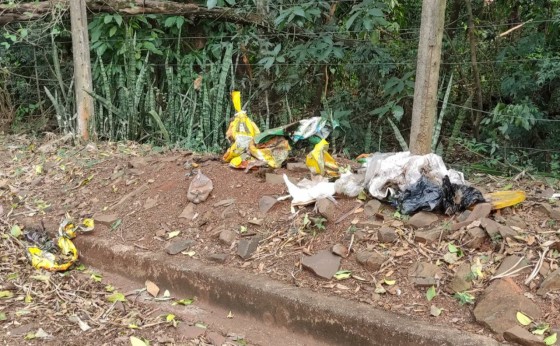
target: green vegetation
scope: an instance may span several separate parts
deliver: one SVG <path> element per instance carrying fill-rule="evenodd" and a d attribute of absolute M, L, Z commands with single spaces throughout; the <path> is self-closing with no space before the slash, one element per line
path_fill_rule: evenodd
<path fill-rule="evenodd" d="M 331 139 L 331 149 L 351 157 L 364 152 L 404 150 L 409 134 L 421 5 L 420 1 L 402 0 L 324 1 L 216 0 L 198 3 L 211 8 L 226 7 L 239 16 L 255 15 L 263 20 L 252 24 L 194 17 L 151 15 L 90 14 L 89 25 L 94 84 L 95 115 L 91 131 L 98 139 L 119 140 L 129 139 L 161 145 L 176 145 L 194 150 L 219 151 L 226 147 L 225 132 L 232 113 L 229 90 L 240 89 L 249 113 L 262 130 L 314 115 L 326 116 L 337 127 Z M 480 83 L 475 82 L 468 28 L 469 10 L 464 0 L 449 0 L 446 15 L 437 128 L 432 147 L 450 163 L 470 162 L 469 168 L 503 174 L 525 171 L 556 175 L 560 162 L 560 0 L 472 1 L 473 39 Z M 0 132 L 3 126 L 17 132 L 71 131 L 75 128 L 70 27 L 68 12 L 59 8 L 41 20 L 9 24 L 0 31 Z"/>

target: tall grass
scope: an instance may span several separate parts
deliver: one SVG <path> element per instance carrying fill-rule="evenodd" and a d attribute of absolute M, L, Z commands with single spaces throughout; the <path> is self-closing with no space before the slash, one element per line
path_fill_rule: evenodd
<path fill-rule="evenodd" d="M 124 54 L 125 64 L 119 64 L 111 62 L 107 63 L 98 58 L 94 66 L 96 87 L 92 95 L 96 102 L 96 131 L 99 137 L 111 140 L 121 140 L 126 139 L 148 141 L 158 144 L 168 144 L 177 143 L 183 147 L 195 150 L 212 151 L 222 150 L 225 139 L 225 132 L 229 119 L 229 90 L 234 80 L 234 72 L 232 67 L 233 45 L 228 43 L 222 47 L 220 61 L 214 61 L 204 52 L 198 56 L 192 54 L 173 59 L 177 63 L 170 63 L 171 58 L 167 57 L 162 64 L 153 63 L 154 59 L 147 53 L 139 58 L 133 54 Z M 127 48 L 131 53 L 136 51 L 135 40 L 131 39 Z M 195 83 L 198 78 L 201 83 Z"/>

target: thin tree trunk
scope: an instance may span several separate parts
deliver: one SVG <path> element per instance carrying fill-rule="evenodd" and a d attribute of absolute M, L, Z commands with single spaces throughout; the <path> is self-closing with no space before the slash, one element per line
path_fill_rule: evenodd
<path fill-rule="evenodd" d="M 475 93 L 477 101 L 477 107 L 478 109 L 474 111 L 475 115 L 474 126 L 474 132 L 475 138 L 478 138 L 480 133 L 480 124 L 482 120 L 482 115 L 481 110 L 483 110 L 483 103 L 482 90 L 479 71 L 477 63 L 477 44 L 474 30 L 474 23 L 472 11 L 471 0 L 465 0 L 468 17 L 468 32 L 470 44 L 472 72 L 474 80 L 475 86 Z"/>

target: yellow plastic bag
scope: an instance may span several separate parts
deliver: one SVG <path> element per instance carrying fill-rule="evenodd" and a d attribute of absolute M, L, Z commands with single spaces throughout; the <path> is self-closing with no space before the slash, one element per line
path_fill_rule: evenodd
<path fill-rule="evenodd" d="M 339 168 L 336 162 L 328 152 L 328 142 L 323 138 L 306 157 L 306 164 L 309 169 L 313 173 L 321 175 L 326 175 L 330 177 L 339 177 Z"/>
<path fill-rule="evenodd" d="M 493 210 L 501 209 L 518 204 L 522 202 L 526 199 L 526 194 L 522 191 L 499 191 L 488 194 L 483 197 L 490 201 Z"/>
<path fill-rule="evenodd" d="M 291 149 L 289 142 L 285 138 L 281 137 L 273 137 L 267 142 L 256 145 L 252 142 L 249 147 L 251 155 L 260 160 L 266 162 L 269 167 L 274 168 L 279 168 L 282 164 L 287 158 Z"/>
<path fill-rule="evenodd" d="M 57 241 L 57 244 L 60 250 L 61 254 L 64 258 L 65 262 L 59 264 L 55 255 L 49 252 L 41 250 L 37 247 L 31 247 L 27 249 L 33 266 L 38 269 L 45 269 L 51 271 L 66 271 L 78 258 L 78 253 L 76 248 L 72 241 L 64 236 L 60 236 Z"/>
<path fill-rule="evenodd" d="M 242 158 L 243 154 L 248 153 L 250 145 L 252 145 L 254 137 L 260 133 L 260 131 L 256 124 L 247 116 L 246 112 L 241 109 L 241 100 L 239 91 L 233 91 L 231 95 L 234 107 L 236 111 L 235 117 L 230 123 L 225 136 L 233 143 L 223 156 L 223 161 L 231 163 L 230 165 L 237 168 L 241 167 L 243 161 L 251 159 L 249 157 Z M 235 159 L 233 163 L 231 161 Z"/>

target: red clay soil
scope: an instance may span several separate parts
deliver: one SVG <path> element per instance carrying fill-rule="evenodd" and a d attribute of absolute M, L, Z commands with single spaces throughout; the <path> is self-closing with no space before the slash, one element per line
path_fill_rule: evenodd
<path fill-rule="evenodd" d="M 247 173 L 231 168 L 217 157 L 196 155 L 181 151 L 169 151 L 163 154 L 148 152 L 144 164 L 129 154 L 142 155 L 143 148 L 132 150 L 111 144 L 92 152 L 90 157 L 67 169 L 76 169 L 76 174 L 59 178 L 55 174 L 25 187 L 28 192 L 51 205 L 42 217 L 47 228 L 54 231 L 66 211 L 76 218 L 104 214 L 116 214 L 121 221 L 111 227 L 97 223 L 94 232 L 88 236 L 109 239 L 115 243 L 132 244 L 140 249 L 163 253 L 170 241 L 177 239 L 195 240 L 190 253 L 176 254 L 175 259 L 187 264 L 194 259 L 224 267 L 236 267 L 328 295 L 339 297 L 342 305 L 348 298 L 396 313 L 480 334 L 491 335 L 489 331 L 474 321 L 472 305 L 462 305 L 440 286 L 436 298 L 430 302 L 426 299 L 426 288 L 417 288 L 408 281 L 409 267 L 419 261 L 438 263 L 444 274 L 443 282 L 449 282 L 458 265 L 448 265 L 441 260 L 446 253 L 449 241 L 444 239 L 432 245 L 414 243 L 413 231 L 404 220 L 394 219 L 395 209 L 385 204 L 378 217 L 378 222 L 400 229 L 399 238 L 395 244 L 382 244 L 377 241 L 377 227 L 359 227 L 364 217 L 361 209 L 338 224 L 328 220 L 325 230 L 302 230 L 303 215 L 316 216 L 312 206 L 297 208 L 298 214 L 294 217 L 290 209 L 290 199 L 279 202 L 266 214 L 259 213 L 258 202 L 262 196 L 282 196 L 288 194 L 285 185 L 265 183 L 264 169 Z M 341 270 L 350 270 L 356 278 L 341 280 L 324 280 L 302 268 L 300 261 L 305 254 L 312 254 L 340 243 L 348 247 L 352 241 L 351 230 L 355 234 L 350 255 L 342 259 Z M 554 225 L 535 209 L 532 201 L 547 187 L 546 183 L 534 181 L 513 182 L 513 188 L 528 191 L 529 200 L 520 206 L 501 211 L 504 218 L 519 214 L 529 225 L 530 232 L 555 232 Z M 537 251 L 521 241 L 519 246 L 507 246 L 497 249 L 488 241 L 481 249 L 476 251 L 465 250 L 465 258 L 485 257 L 484 270 L 488 279 L 506 254 L 524 254 L 534 261 Z M 178 217 L 187 205 L 187 189 L 198 168 L 213 181 L 214 188 L 208 200 L 195 206 L 196 218 L 192 221 Z M 555 295 L 542 298 L 533 293 L 543 277 L 539 275 L 530 288 L 522 284 L 526 275 L 513 278 L 545 312 L 546 322 L 553 326 L 560 326 L 560 310 L 550 307 L 556 304 Z M 387 255 L 389 259 L 377 273 L 369 271 L 356 262 L 356 252 L 368 250 Z M 236 255 L 238 239 L 259 234 L 263 239 L 256 253 L 245 261 Z M 484 192 L 503 188 L 510 180 L 485 176 L 475 177 L 476 185 Z M 337 196 L 336 220 L 362 202 L 356 199 Z M 237 232 L 236 241 L 230 246 L 220 243 L 219 234 L 224 228 Z M 306 172 L 292 172 L 283 168 L 275 170 L 274 174 L 287 174 L 293 182 L 310 175 Z M 212 262 L 207 256 L 219 253 L 229 254 L 224 264 Z M 382 282 L 395 280 L 395 285 L 383 284 L 387 292 L 383 294 L 375 293 L 376 282 Z M 470 291 L 476 298 L 489 282 L 483 279 Z M 431 304 L 444 309 L 439 317 L 430 316 Z M 445 225 L 455 222 L 455 217 L 440 216 L 440 224 Z M 57 161 L 48 159 L 44 166 L 56 172 Z M 219 201 L 236 199 L 230 207 L 215 206 Z M 21 223 L 37 222 L 37 217 L 21 219 Z M 178 236 L 170 240 L 169 233 L 180 231 Z M 135 192 L 131 197 L 122 200 L 125 195 Z M 155 200 L 155 206 L 147 208 Z"/>

